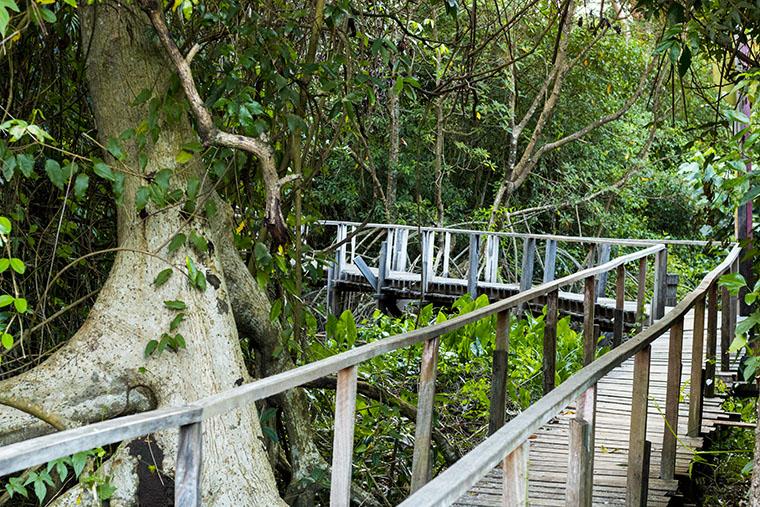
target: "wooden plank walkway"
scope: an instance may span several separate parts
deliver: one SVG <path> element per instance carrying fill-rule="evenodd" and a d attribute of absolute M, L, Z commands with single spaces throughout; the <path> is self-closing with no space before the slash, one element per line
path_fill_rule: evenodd
<path fill-rule="evenodd" d="M 633 367 L 633 357 L 602 379 L 598 384 L 594 468 L 594 505 L 618 505 L 625 504 Z M 564 505 L 568 462 L 568 424 L 574 413 L 573 407 L 569 407 L 531 438 L 529 458 L 529 505 L 546 506 Z M 647 440 L 652 441 L 648 505 L 657 506 L 669 505 L 678 488 L 677 480 L 660 480 L 660 461 L 664 428 L 664 414 L 669 338 L 667 333 L 653 342 L 652 349 L 648 412 Z M 693 310 L 685 318 L 683 339 L 682 398 L 679 408 L 678 441 L 676 475 L 687 476 L 694 450 L 702 449 L 703 437 L 691 438 L 686 436 L 688 415 L 688 397 L 693 328 Z M 462 506 L 489 506 L 502 505 L 502 470 L 498 468 L 493 470 L 456 503 Z M 704 399 L 702 435 L 712 431 L 715 420 L 731 418 L 721 409 L 722 397 Z"/>

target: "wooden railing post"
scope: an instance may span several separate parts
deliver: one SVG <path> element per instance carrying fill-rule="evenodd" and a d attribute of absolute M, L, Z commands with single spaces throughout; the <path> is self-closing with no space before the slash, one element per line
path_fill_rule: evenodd
<path fill-rule="evenodd" d="M 554 280 L 556 275 L 557 242 L 556 240 L 550 239 L 546 241 L 543 280 L 543 284 Z"/>
<path fill-rule="evenodd" d="M 394 246 L 395 250 L 393 266 L 393 271 L 406 272 L 408 256 L 408 245 L 409 229 L 403 228 L 397 228 L 395 232 L 396 237 Z"/>
<path fill-rule="evenodd" d="M 717 342 L 717 312 L 718 304 L 717 285 L 714 283 L 709 286 L 707 296 L 707 328 L 705 344 L 705 397 L 715 397 L 715 376 L 716 364 Z"/>
<path fill-rule="evenodd" d="M 651 322 L 662 318 L 665 312 L 665 302 L 667 290 L 667 250 L 664 249 L 656 253 L 655 262 L 654 287 L 653 300 L 651 306 Z"/>
<path fill-rule="evenodd" d="M 626 505 L 630 507 L 646 506 L 646 493 L 647 485 L 645 480 L 648 476 L 648 470 L 644 469 L 646 450 L 646 440 L 649 386 L 650 374 L 651 345 L 647 345 L 635 355 L 634 361 L 633 384 L 631 403 L 631 417 L 629 435 L 629 452 L 628 457 Z"/>
<path fill-rule="evenodd" d="M 484 280 L 491 283 L 496 283 L 498 279 L 498 269 L 499 249 L 500 237 L 491 234 L 486 236 L 486 252 Z"/>
<path fill-rule="evenodd" d="M 691 369 L 689 403 L 689 414 L 687 435 L 691 437 L 697 437 L 701 431 L 702 417 L 703 379 L 703 374 L 702 361 L 704 353 L 705 307 L 705 297 L 698 299 L 694 307 L 693 336 L 692 345 Z"/>
<path fill-rule="evenodd" d="M 547 308 L 545 320 L 543 346 L 543 393 L 546 394 L 555 388 L 556 362 L 557 338 L 558 302 L 558 290 L 554 290 L 547 295 Z"/>
<path fill-rule="evenodd" d="M 529 480 L 528 475 L 529 453 L 529 441 L 525 441 L 522 445 L 506 456 L 502 463 L 503 475 L 502 487 L 503 491 L 502 505 L 505 507 L 528 507 L 528 492 Z"/>
<path fill-rule="evenodd" d="M 337 375 L 334 431 L 330 499 L 330 507 L 346 507 L 350 505 L 352 475 L 352 463 L 357 383 L 357 366 L 353 366 L 340 370 Z"/>
<path fill-rule="evenodd" d="M 201 422 L 180 426 L 175 475 L 175 483 L 174 487 L 175 505 L 179 506 L 196 507 L 201 506 L 201 479 L 202 457 L 202 427 Z"/>
<path fill-rule="evenodd" d="M 496 319 L 496 329 L 495 346 L 493 354 L 493 375 L 491 387 L 490 399 L 489 436 L 502 427 L 504 423 L 506 403 L 508 371 L 508 359 L 510 324 L 510 310 L 508 309 L 498 313 Z"/>
<path fill-rule="evenodd" d="M 451 233 L 447 231 L 444 234 L 444 245 L 442 267 L 442 277 L 449 277 L 449 272 L 451 241 Z"/>
<path fill-rule="evenodd" d="M 669 335 L 669 343 L 666 398 L 665 403 L 665 425 L 662 448 L 661 469 L 661 478 L 665 480 L 674 480 L 676 460 L 679 405 L 681 381 L 683 333 L 684 317 L 680 316 L 671 328 Z"/>
<path fill-rule="evenodd" d="M 611 254 L 611 245 L 608 243 L 604 243 L 597 246 L 598 254 L 598 265 L 604 264 L 609 262 Z M 598 301 L 598 297 L 604 297 L 608 278 L 608 272 L 606 272 L 600 274 L 597 280 L 596 297 Z"/>
<path fill-rule="evenodd" d="M 584 365 L 588 365 L 595 359 L 596 347 L 596 339 L 594 331 L 595 311 L 595 276 L 590 276 L 585 279 L 584 290 L 584 355 Z"/>
<path fill-rule="evenodd" d="M 378 262 L 378 273 L 376 293 L 377 304 L 377 308 L 382 310 L 383 306 L 382 302 L 383 296 L 383 290 L 387 274 L 387 241 L 383 241 L 381 244 Z"/>
<path fill-rule="evenodd" d="M 418 392 L 418 401 L 411 483 L 411 493 L 420 488 L 430 480 L 432 468 L 431 453 L 431 440 L 433 416 L 433 411 L 439 342 L 439 338 L 437 337 L 425 342 L 423 346 L 422 359 Z"/>
<path fill-rule="evenodd" d="M 474 300 L 477 296 L 478 276 L 479 254 L 479 236 L 476 234 L 470 234 L 469 251 L 469 262 L 468 285 L 468 291 Z"/>
<path fill-rule="evenodd" d="M 594 460 L 596 385 L 586 391 L 577 401 L 576 417 L 569 421 L 569 447 L 566 503 L 567 507 L 588 507 L 592 506 Z"/>
<path fill-rule="evenodd" d="M 625 288 L 625 281 L 626 271 L 624 265 L 619 265 L 616 270 L 616 302 L 614 314 L 613 345 L 615 347 L 619 346 L 622 342 L 624 329 L 624 318 Z"/>
<path fill-rule="evenodd" d="M 647 264 L 647 257 L 642 257 L 639 261 L 639 266 L 637 280 L 636 320 L 637 329 L 640 331 L 643 327 L 646 318 L 645 311 L 646 278 Z"/>
<path fill-rule="evenodd" d="M 525 238 L 523 245 L 523 253 L 521 267 L 520 292 L 530 289 L 532 285 L 534 270 L 536 246 L 536 242 L 535 238 Z"/>
<path fill-rule="evenodd" d="M 731 320 L 732 310 L 731 297 L 726 287 L 722 287 L 721 292 L 721 325 L 720 370 L 726 372 L 730 370 L 730 355 L 728 351 L 732 340 L 731 335 Z"/>

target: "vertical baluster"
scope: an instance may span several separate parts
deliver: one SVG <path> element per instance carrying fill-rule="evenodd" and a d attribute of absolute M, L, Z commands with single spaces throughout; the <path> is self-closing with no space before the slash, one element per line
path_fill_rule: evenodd
<path fill-rule="evenodd" d="M 450 254 L 451 244 L 451 232 L 444 232 L 444 247 L 443 256 L 442 277 L 447 278 L 449 275 Z"/>
<path fill-rule="evenodd" d="M 653 299 L 651 307 L 651 323 L 663 317 L 665 310 L 665 303 L 667 288 L 667 250 L 665 249 L 656 253 L 655 266 L 654 289 Z"/>
<path fill-rule="evenodd" d="M 595 310 L 595 276 L 590 276 L 585 279 L 584 292 L 584 365 L 590 364 L 595 359 L 596 346 L 596 342 L 594 330 Z"/>
<path fill-rule="evenodd" d="M 665 406 L 665 426 L 663 440 L 661 467 L 661 478 L 667 480 L 673 480 L 675 472 L 678 423 L 682 360 L 682 343 L 684 318 L 680 317 L 671 327 L 669 335 L 669 344 L 666 399 Z"/>
<path fill-rule="evenodd" d="M 380 248 L 380 252 L 378 262 L 378 273 L 376 295 L 378 309 L 382 310 L 382 306 L 383 290 L 385 283 L 387 268 L 387 241 L 382 241 Z"/>
<path fill-rule="evenodd" d="M 491 386 L 490 399 L 489 436 L 503 426 L 504 422 L 507 391 L 508 367 L 508 359 L 510 324 L 510 310 L 508 309 L 497 313 L 496 328 L 495 346 L 493 354 L 493 376 Z"/>
<path fill-rule="evenodd" d="M 469 261 L 468 284 L 468 291 L 474 300 L 477 296 L 478 276 L 479 254 L 478 250 L 479 244 L 479 236 L 476 234 L 470 234 L 469 251 Z"/>
<path fill-rule="evenodd" d="M 637 281 L 637 296 L 636 321 L 637 329 L 641 330 L 643 327 L 645 319 L 645 304 L 646 282 L 647 261 L 647 257 L 639 258 L 639 267 Z"/>
<path fill-rule="evenodd" d="M 705 312 L 705 298 L 701 297 L 696 302 L 694 308 L 693 334 L 692 345 L 691 370 L 689 402 L 689 414 L 687 435 L 691 437 L 697 437 L 700 432 L 702 421 L 703 375 L 702 362 L 704 350 L 704 336 L 705 324 L 704 320 Z"/>
<path fill-rule="evenodd" d="M 578 400 L 576 417 L 569 421 L 569 445 L 566 505 L 571 506 L 589 507 L 592 505 L 593 487 L 595 414 L 596 396 L 596 385 L 588 389 Z"/>
<path fill-rule="evenodd" d="M 731 297 L 727 288 L 723 287 L 721 290 L 721 335 L 720 358 L 720 370 L 727 373 L 730 369 L 730 355 L 728 350 L 731 342 L 731 324 L 730 326 L 732 312 Z"/>
<path fill-rule="evenodd" d="M 715 397 L 715 376 L 716 364 L 717 342 L 717 326 L 718 316 L 717 318 L 718 298 L 717 287 L 714 282 L 708 289 L 707 302 L 707 328 L 705 344 L 705 397 Z"/>
<path fill-rule="evenodd" d="M 536 242 L 534 238 L 526 238 L 523 243 L 523 250 L 521 266 L 520 289 L 521 292 L 528 290 L 532 287 L 535 261 Z M 521 303 L 518 307 L 518 314 L 522 315 L 528 304 Z"/>
<path fill-rule="evenodd" d="M 342 280 L 346 264 L 347 245 L 346 245 L 345 241 L 347 238 L 348 225 L 339 225 L 339 232 L 338 241 L 342 243 L 338 249 L 336 262 L 337 266 L 337 278 Z"/>
<path fill-rule="evenodd" d="M 390 274 L 392 272 L 394 263 L 394 248 L 395 234 L 393 228 L 388 228 L 387 234 L 386 247 L 386 274 Z"/>
<path fill-rule="evenodd" d="M 349 260 L 353 265 L 353 260 L 356 256 L 356 251 L 357 237 L 355 233 L 356 231 L 356 226 L 351 226 L 351 247 Z"/>
<path fill-rule="evenodd" d="M 597 247 L 598 249 L 598 266 L 609 262 L 611 254 L 611 245 L 607 243 L 603 243 Z M 600 274 L 597 281 L 596 296 L 597 299 L 605 296 L 606 288 L 608 277 L 608 272 L 606 272 Z"/>
<path fill-rule="evenodd" d="M 650 374 L 651 345 L 647 345 L 635 355 L 634 362 L 633 385 L 631 404 L 631 415 L 629 437 L 629 453 L 628 457 L 626 505 L 630 507 L 646 505 L 646 497 L 648 470 L 644 468 L 649 461 L 645 459 L 646 453 L 646 442 L 648 399 Z"/>
<path fill-rule="evenodd" d="M 546 242 L 543 282 L 546 283 L 555 280 L 556 270 L 557 246 L 557 241 L 551 239 Z"/>
<path fill-rule="evenodd" d="M 545 319 L 543 346 L 543 391 L 545 395 L 555 388 L 556 364 L 557 336 L 558 302 L 558 289 L 547 294 L 547 311 Z"/>
<path fill-rule="evenodd" d="M 528 507 L 528 492 L 529 478 L 528 474 L 529 454 L 529 441 L 525 441 L 522 445 L 506 456 L 502 463 L 503 475 L 502 485 L 503 489 L 502 505 L 505 507 Z"/>
<path fill-rule="evenodd" d="M 433 263 L 431 258 L 432 254 L 428 241 L 428 232 L 423 231 L 421 235 L 421 247 L 422 251 L 421 266 L 421 289 L 423 294 L 427 293 L 429 281 L 429 266 Z"/>
<path fill-rule="evenodd" d="M 175 505 L 193 507 L 199 507 L 201 503 L 201 488 L 202 448 L 202 429 L 201 422 L 180 426 L 175 475 Z"/>
<path fill-rule="evenodd" d="M 625 277 L 626 274 L 625 265 L 617 266 L 616 273 L 616 304 L 614 314 L 613 346 L 615 347 L 619 346 L 622 342 L 624 327 Z"/>
<path fill-rule="evenodd" d="M 432 466 L 431 455 L 431 439 L 437 363 L 439 339 L 437 337 L 424 342 L 418 392 L 418 401 L 411 483 L 411 492 L 415 492 L 430 480 Z"/>
<path fill-rule="evenodd" d="M 330 507 L 350 507 L 350 494 L 352 478 L 352 461 L 357 382 L 357 366 L 352 366 L 339 371 L 337 376 L 335 413 L 330 500 Z"/>

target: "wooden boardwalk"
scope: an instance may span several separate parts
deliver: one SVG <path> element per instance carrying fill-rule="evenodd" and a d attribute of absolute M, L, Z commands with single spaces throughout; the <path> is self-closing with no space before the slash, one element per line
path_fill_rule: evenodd
<path fill-rule="evenodd" d="M 625 505 L 633 367 L 633 357 L 602 379 L 598 384 L 596 420 L 593 505 Z M 531 438 L 529 457 L 529 505 L 546 506 L 564 505 L 568 462 L 568 424 L 574 413 L 573 407 L 569 407 Z M 647 439 L 652 442 L 648 505 L 657 506 L 668 505 L 678 490 L 678 480 L 660 480 L 660 460 L 664 430 L 664 413 L 669 337 L 667 333 L 653 342 L 652 349 L 648 412 Z M 687 476 L 694 451 L 702 448 L 703 437 L 690 438 L 686 436 L 688 413 L 688 400 L 693 327 L 693 310 L 685 318 L 683 340 L 682 397 L 679 414 L 676 476 Z M 456 503 L 462 506 L 489 506 L 502 505 L 502 468 L 495 468 Z M 731 417 L 720 408 L 722 398 L 704 398 L 702 431 L 703 435 L 713 430 L 715 421 Z"/>

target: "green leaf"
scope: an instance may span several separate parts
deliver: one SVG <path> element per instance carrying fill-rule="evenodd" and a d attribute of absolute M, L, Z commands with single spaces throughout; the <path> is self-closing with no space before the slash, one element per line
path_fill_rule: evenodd
<path fill-rule="evenodd" d="M 23 175 L 25 177 L 29 177 L 32 175 L 34 167 L 34 158 L 27 154 L 18 154 L 16 156 L 17 166 Z"/>
<path fill-rule="evenodd" d="M 197 271 L 195 277 L 194 281 L 196 288 L 202 292 L 206 290 L 207 286 L 207 282 L 204 273 L 200 271 Z"/>
<path fill-rule="evenodd" d="M 170 331 L 175 331 L 184 320 L 186 315 L 183 313 L 179 313 L 179 314 L 175 316 L 173 320 L 171 322 L 169 327 Z"/>
<path fill-rule="evenodd" d="M 736 353 L 747 345 L 747 339 L 742 335 L 735 338 L 730 345 L 729 350 L 730 353 Z"/>
<path fill-rule="evenodd" d="M 89 451 L 81 451 L 71 456 L 71 462 L 75 477 L 79 478 L 86 464 L 90 454 Z"/>
<path fill-rule="evenodd" d="M 40 11 L 41 16 L 45 22 L 52 24 L 54 23 L 58 20 L 57 19 L 56 15 L 50 10 L 46 8 L 41 8 Z"/>
<path fill-rule="evenodd" d="M 17 258 L 11 258 L 10 261 L 10 265 L 13 270 L 17 273 L 20 274 L 24 274 L 26 267 L 22 260 Z"/>
<path fill-rule="evenodd" d="M 682 79 L 685 76 L 691 66 L 692 56 L 690 49 L 684 45 L 679 59 L 678 68 L 679 75 Z"/>
<path fill-rule="evenodd" d="M 174 252 L 184 245 L 186 241 L 186 237 L 183 233 L 179 233 L 174 236 L 170 242 L 168 247 L 168 251 L 170 254 Z"/>
<path fill-rule="evenodd" d="M 12 230 L 12 225 L 9 219 L 3 216 L 0 216 L 0 234 L 9 234 Z"/>
<path fill-rule="evenodd" d="M 746 282 L 744 278 L 741 274 L 737 273 L 733 273 L 721 276 L 719 280 L 719 284 L 727 289 L 731 295 L 736 296 L 741 288 L 743 288 L 747 286 Z"/>
<path fill-rule="evenodd" d="M 108 165 L 101 161 L 96 160 L 93 165 L 93 169 L 96 175 L 102 178 L 112 182 L 116 180 L 113 170 Z"/>
<path fill-rule="evenodd" d="M 271 322 L 276 322 L 279 317 L 281 313 L 283 304 L 282 303 L 282 299 L 278 299 L 273 302 L 270 310 L 269 317 Z"/>
<path fill-rule="evenodd" d="M 172 310 L 179 311 L 184 310 L 188 307 L 187 306 L 185 302 L 180 300 L 166 300 L 168 301 L 164 301 L 164 306 Z"/>
<path fill-rule="evenodd" d="M 183 150 L 179 152 L 179 153 L 175 158 L 176 163 L 182 165 L 180 164 L 184 164 L 188 162 L 193 159 L 193 154 L 188 152 L 184 150 Z"/>
<path fill-rule="evenodd" d="M 174 337 L 175 347 L 178 349 L 182 348 L 183 349 L 187 348 L 186 347 L 186 342 L 182 334 L 177 333 Z"/>
<path fill-rule="evenodd" d="M 48 177 L 55 187 L 63 191 L 66 180 L 64 173 L 59 163 L 52 159 L 47 159 L 45 165 L 45 171 Z"/>
<path fill-rule="evenodd" d="M 146 358 L 153 354 L 155 351 L 157 347 L 159 342 L 156 340 L 151 339 L 148 343 L 145 348 L 144 355 Z"/>
<path fill-rule="evenodd" d="M 4 272 L 9 268 L 10 264 L 10 259 L 4 258 L 0 258 L 0 273 Z"/>
<path fill-rule="evenodd" d="M 7 294 L 4 294 L 0 295 L 0 308 L 11 305 L 13 303 L 14 299 L 13 297 Z"/>
<path fill-rule="evenodd" d="M 150 89 L 146 88 L 145 88 L 138 94 L 133 103 L 134 106 L 142 104 L 146 102 L 150 99 L 152 95 L 152 91 Z"/>
<path fill-rule="evenodd" d="M 208 243 L 204 237 L 195 233 L 193 230 L 190 234 L 190 240 L 194 247 L 198 252 L 202 254 L 208 252 Z"/>
<path fill-rule="evenodd" d="M 13 302 L 15 307 L 16 311 L 20 314 L 26 313 L 28 306 L 27 300 L 23 298 L 15 298 Z"/>
<path fill-rule="evenodd" d="M 89 176 L 84 173 L 80 173 L 77 177 L 75 181 L 74 190 L 75 196 L 80 199 L 83 197 L 89 185 Z"/>
<path fill-rule="evenodd" d="M 161 271 L 156 277 L 152 283 L 157 287 L 161 286 L 168 281 L 173 272 L 173 268 L 168 268 Z"/>
<path fill-rule="evenodd" d="M 0 336 L 0 342 L 2 345 L 6 350 L 10 350 L 13 346 L 14 342 L 13 336 L 7 333 L 3 333 L 1 338 Z"/>
<path fill-rule="evenodd" d="M 106 148 L 113 157 L 118 160 L 122 160 L 126 158 L 126 154 L 123 150 L 118 140 L 114 138 L 110 138 L 108 142 Z"/>

